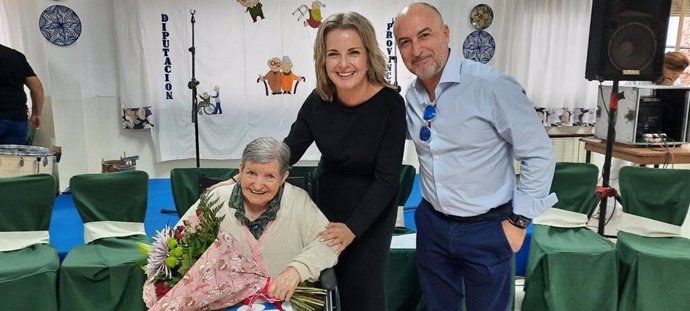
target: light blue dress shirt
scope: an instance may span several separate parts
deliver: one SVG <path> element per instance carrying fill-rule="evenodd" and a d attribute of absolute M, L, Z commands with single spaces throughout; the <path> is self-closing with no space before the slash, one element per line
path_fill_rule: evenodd
<path fill-rule="evenodd" d="M 548 195 L 555 168 L 553 148 L 548 136 L 523 89 L 515 79 L 486 65 L 458 57 L 451 52 L 435 92 L 436 101 L 432 103 L 421 81 L 417 78 L 411 83 L 406 94 L 408 137 L 413 140 L 419 157 L 422 196 L 437 210 L 445 214 L 466 217 L 482 214 L 512 199 L 513 212 L 531 218 L 540 215 L 557 202 L 556 194 Z M 431 123 L 431 139 L 425 142 L 420 140 L 420 128 L 428 123 L 423 119 L 424 108 L 429 104 L 436 105 L 437 115 Z M 513 160 L 520 161 L 520 177 L 517 186 Z"/>

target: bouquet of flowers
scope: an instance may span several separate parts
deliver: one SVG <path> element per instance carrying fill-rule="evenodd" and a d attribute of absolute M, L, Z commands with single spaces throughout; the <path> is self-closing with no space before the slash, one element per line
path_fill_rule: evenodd
<path fill-rule="evenodd" d="M 267 297 L 267 290 L 271 281 L 270 277 L 262 273 L 263 270 L 251 256 L 246 255 L 234 237 L 219 228 L 224 217 L 216 216 L 222 206 L 217 199 L 213 200 L 207 192 L 200 197 L 200 202 L 194 215 L 175 228 L 166 227 L 157 232 L 152 245 L 140 243 L 140 250 L 149 257 L 143 268 L 146 272 L 147 280 L 144 286 L 143 298 L 149 310 L 209 310 L 225 308 L 241 302 L 251 305 L 257 299 L 261 298 L 276 305 L 282 311 L 280 302 Z M 324 304 L 325 289 L 299 286 L 290 300 L 294 309 L 301 311 L 313 311 L 320 310 Z"/>

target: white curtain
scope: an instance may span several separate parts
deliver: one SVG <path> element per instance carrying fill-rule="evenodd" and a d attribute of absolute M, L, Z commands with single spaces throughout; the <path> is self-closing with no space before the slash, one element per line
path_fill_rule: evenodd
<path fill-rule="evenodd" d="M 7 46 L 13 47 L 18 50 L 22 49 L 20 48 L 21 41 L 14 38 L 12 38 L 20 33 L 17 31 L 12 32 L 12 29 L 17 29 L 9 26 L 14 22 L 18 22 L 18 19 L 12 20 L 10 12 L 11 8 L 8 0 L 0 0 L 0 44 Z"/>
<path fill-rule="evenodd" d="M 497 49 L 501 50 L 500 58 L 496 60 L 496 66 L 515 76 L 525 88 L 535 107 L 556 108 L 594 108 L 596 104 L 596 86 L 584 78 L 589 32 L 592 0 L 519 0 L 503 2 L 504 15 L 500 17 L 506 19 L 502 31 L 504 42 Z"/>

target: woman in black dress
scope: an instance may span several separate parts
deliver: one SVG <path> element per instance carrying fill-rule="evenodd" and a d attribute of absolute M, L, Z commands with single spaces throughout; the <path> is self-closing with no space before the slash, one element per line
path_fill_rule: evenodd
<path fill-rule="evenodd" d="M 322 154 L 319 164 L 318 205 L 330 222 L 320 236 L 331 245 L 339 245 L 339 259 L 335 267 L 343 311 L 377 311 L 386 310 L 384 283 L 386 264 L 396 216 L 395 200 L 403 154 L 406 129 L 404 100 L 385 79 L 386 61 L 378 46 L 373 28 L 370 22 L 358 13 L 348 12 L 333 15 L 324 20 L 318 31 L 314 46 L 314 53 L 317 87 L 306 99 L 284 142 L 291 148 L 290 165 L 296 163 L 314 141 Z"/>
<path fill-rule="evenodd" d="M 339 245 L 340 257 L 335 269 L 339 284 L 342 306 L 345 311 L 385 310 L 384 274 L 396 215 L 394 203 L 403 154 L 405 135 L 405 113 L 404 100 L 385 80 L 386 61 L 377 44 L 374 30 L 370 22 L 358 13 L 348 12 L 333 15 L 324 20 L 318 31 L 314 46 L 317 87 L 306 99 L 285 141 L 291 149 L 291 164 L 295 164 L 314 141 L 322 155 L 319 164 L 318 205 L 330 222 L 320 236 L 331 245 Z"/>

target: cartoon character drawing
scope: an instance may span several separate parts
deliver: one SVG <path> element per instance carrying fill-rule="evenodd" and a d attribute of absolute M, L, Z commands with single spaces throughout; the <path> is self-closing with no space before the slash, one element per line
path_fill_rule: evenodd
<path fill-rule="evenodd" d="M 246 10 L 250 15 L 254 23 L 257 22 L 257 17 L 261 17 L 262 21 L 265 18 L 263 14 L 262 5 L 259 0 L 237 0 L 241 5 L 247 8 Z"/>
<path fill-rule="evenodd" d="M 293 89 L 292 84 L 296 81 L 294 88 L 294 93 L 296 93 L 297 87 L 301 78 L 302 82 L 306 79 L 292 72 L 293 64 L 288 56 L 283 56 L 282 64 L 281 69 L 283 74 L 282 81 L 282 86 L 283 94 L 293 94 Z"/>
<path fill-rule="evenodd" d="M 263 80 L 266 92 L 267 96 L 269 87 L 273 95 L 282 94 L 282 74 L 280 70 L 282 65 L 281 59 L 277 57 L 272 57 L 274 58 L 269 59 L 267 63 L 270 69 L 264 76 L 258 76 L 257 83 Z"/>
<path fill-rule="evenodd" d="M 264 75 L 259 75 L 256 81 L 258 83 L 263 81 L 266 96 L 269 96 L 269 88 L 272 95 L 289 94 L 295 94 L 300 80 L 305 82 L 305 78 L 292 72 L 293 64 L 291 60 L 288 56 L 283 56 L 282 62 L 279 57 L 274 57 L 268 60 L 269 71 Z"/>
<path fill-rule="evenodd" d="M 222 114 L 221 99 L 220 101 L 219 92 L 220 88 L 219 85 L 215 85 L 214 88 L 215 95 L 214 95 L 210 97 L 213 98 L 215 102 L 215 109 L 213 113 L 214 114 Z"/>
<path fill-rule="evenodd" d="M 204 92 L 199 96 L 201 100 L 197 105 L 197 111 L 200 116 L 202 113 L 202 110 L 205 114 L 209 115 L 213 114 L 215 109 L 215 105 L 210 102 L 210 98 L 211 98 L 208 92 Z"/>
<path fill-rule="evenodd" d="M 325 7 L 327 6 L 320 1 L 316 0 L 311 3 L 311 9 L 305 4 L 300 5 L 296 10 L 292 12 L 293 17 L 298 11 L 300 14 L 297 19 L 298 21 L 304 17 L 308 12 L 309 18 L 304 21 L 304 27 L 309 26 L 313 28 L 318 28 L 321 24 L 323 18 L 321 12 L 321 8 Z"/>

